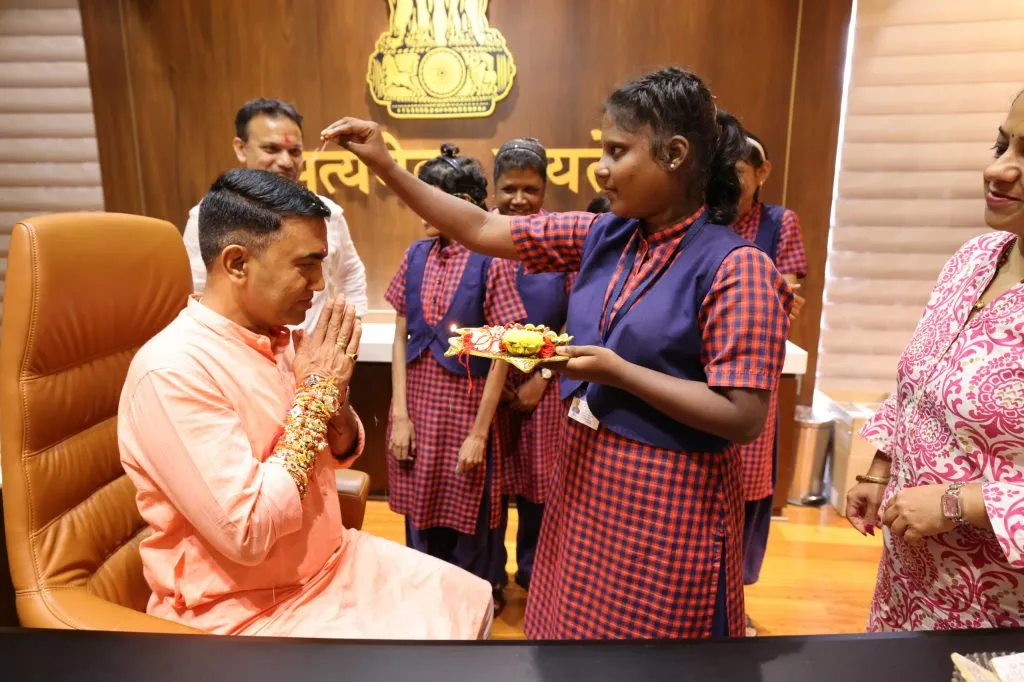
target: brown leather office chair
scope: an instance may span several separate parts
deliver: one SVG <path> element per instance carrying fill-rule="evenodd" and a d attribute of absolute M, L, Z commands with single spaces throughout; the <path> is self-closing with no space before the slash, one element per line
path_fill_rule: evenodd
<path fill-rule="evenodd" d="M 170 632 L 198 632 L 144 613 L 150 592 L 143 576 L 138 544 L 148 531 L 136 508 L 133 486 L 120 465 L 116 435 L 116 411 L 127 368 L 136 350 L 178 314 L 192 289 L 186 254 L 177 228 L 167 222 L 130 215 L 103 213 L 54 214 L 25 220 L 15 225 L 9 251 L 0 357 L 0 398 L 4 527 L 19 620 L 25 627 Z M 350 528 L 361 525 L 368 487 L 367 476 L 360 472 L 342 472 L 338 478 L 343 517 Z"/>

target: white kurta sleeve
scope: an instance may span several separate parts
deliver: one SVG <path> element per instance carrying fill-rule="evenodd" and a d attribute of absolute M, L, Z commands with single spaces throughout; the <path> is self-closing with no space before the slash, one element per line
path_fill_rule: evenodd
<path fill-rule="evenodd" d="M 183 238 L 190 264 L 194 289 L 195 293 L 203 293 L 206 281 L 207 270 L 202 258 L 199 245 L 198 226 L 199 206 L 198 204 L 189 211 L 187 223 L 183 234 Z"/>
<path fill-rule="evenodd" d="M 341 207 L 331 200 L 321 197 L 331 210 L 331 215 L 327 222 L 328 242 L 331 247 L 325 275 L 337 293 L 344 293 L 348 303 L 356 308 L 357 315 L 362 316 L 366 314 L 368 307 L 367 288 L 365 267 L 356 249 Z"/>

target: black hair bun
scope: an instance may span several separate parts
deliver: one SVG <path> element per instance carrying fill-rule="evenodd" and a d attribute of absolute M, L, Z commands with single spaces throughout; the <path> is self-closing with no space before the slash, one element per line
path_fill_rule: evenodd
<path fill-rule="evenodd" d="M 450 158 L 455 158 L 459 154 L 460 150 L 456 145 L 449 143 L 443 143 L 440 148 L 442 156 Z"/>

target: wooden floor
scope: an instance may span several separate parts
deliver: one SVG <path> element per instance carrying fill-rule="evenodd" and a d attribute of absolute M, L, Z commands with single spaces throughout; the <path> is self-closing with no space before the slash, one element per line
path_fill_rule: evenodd
<path fill-rule="evenodd" d="M 747 589 L 747 611 L 762 635 L 786 635 L 855 633 L 863 631 L 874 586 L 878 560 L 881 554 L 881 535 L 862 537 L 828 506 L 819 509 L 790 507 L 785 510 L 785 518 L 773 520 L 769 544 L 759 583 Z M 523 639 L 522 624 L 527 594 L 513 583 L 506 591 L 508 605 L 496 621 L 493 631 L 494 639 Z M 389 510 L 385 502 L 370 501 L 362 530 L 399 542 L 405 542 L 402 518 Z M 510 513 L 507 543 L 510 558 L 509 575 L 514 574 L 516 517 L 514 508 Z"/>

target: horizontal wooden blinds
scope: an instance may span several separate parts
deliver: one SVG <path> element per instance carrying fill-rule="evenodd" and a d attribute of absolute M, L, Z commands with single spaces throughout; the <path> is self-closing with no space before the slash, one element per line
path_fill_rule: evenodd
<path fill-rule="evenodd" d="M 985 231 L 982 170 L 990 162 L 995 134 L 1015 95 L 1024 85 L 1024 3 L 1020 0 L 858 0 L 834 217 L 831 233 L 818 367 L 818 386 L 823 390 L 886 392 L 894 390 L 896 361 L 917 324 L 940 268 L 962 243 Z"/>
<path fill-rule="evenodd" d="M 54 212 L 103 209 L 103 200 L 88 74 L 79 9 L 76 0 L 0 0 L 0 282 L 5 271 L 12 224 L 28 216 Z M 0 286 L 0 311 L 3 290 Z"/>

